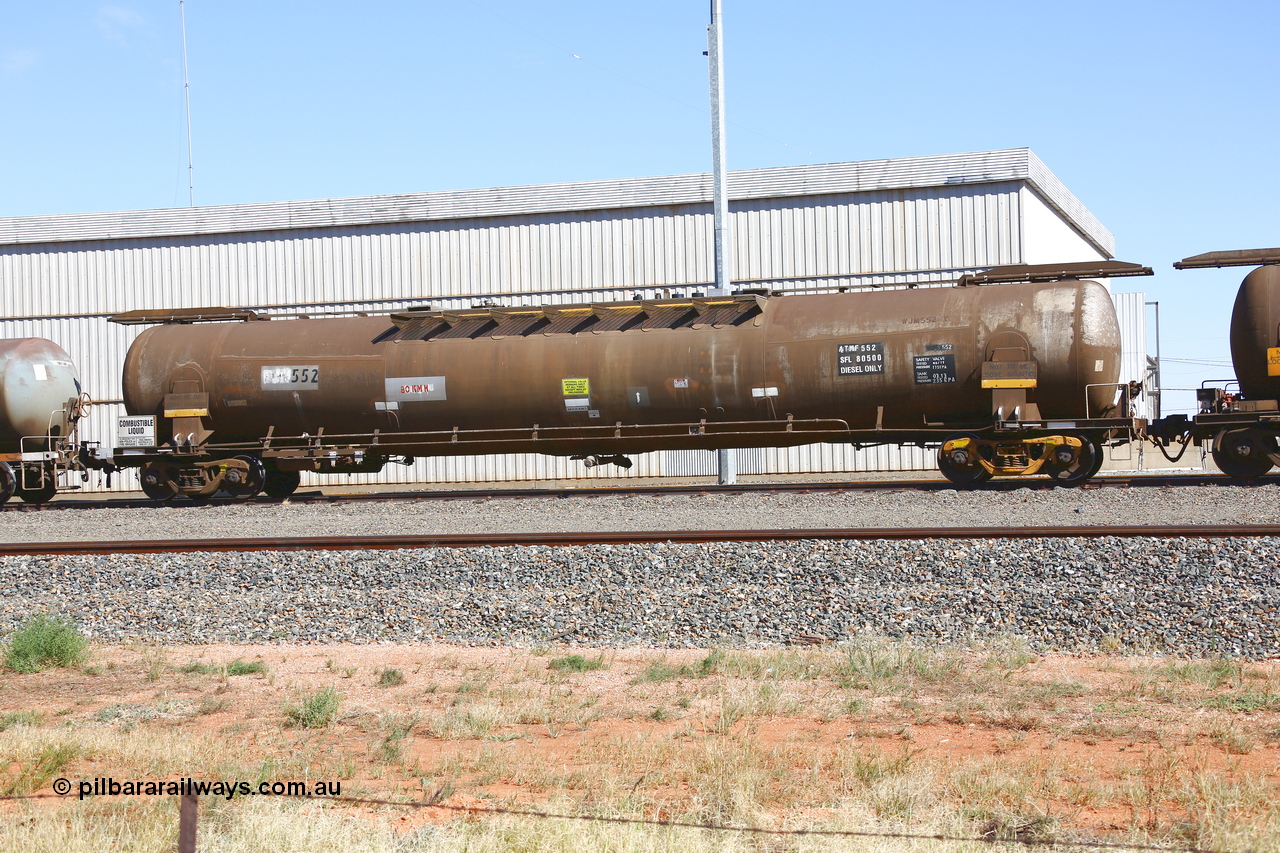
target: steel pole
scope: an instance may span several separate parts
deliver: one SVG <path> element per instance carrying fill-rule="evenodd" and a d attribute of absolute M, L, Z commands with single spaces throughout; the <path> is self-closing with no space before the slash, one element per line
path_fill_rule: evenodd
<path fill-rule="evenodd" d="M 732 275 L 731 265 L 732 233 L 728 225 L 727 160 L 724 130 L 724 88 L 722 72 L 722 33 L 721 0 L 711 0 L 711 22 L 708 28 L 708 46 L 713 156 L 713 208 L 714 230 L 715 288 L 719 294 L 728 294 Z M 722 449 L 717 451 L 718 484 L 732 485 L 737 483 L 736 449 Z"/>
<path fill-rule="evenodd" d="M 1160 333 L 1159 301 L 1145 302 L 1145 305 L 1154 307 L 1155 321 L 1155 351 L 1156 349 L 1153 377 L 1155 388 L 1155 399 L 1154 412 L 1150 413 L 1153 419 L 1159 419 L 1162 415 L 1162 395 Z"/>

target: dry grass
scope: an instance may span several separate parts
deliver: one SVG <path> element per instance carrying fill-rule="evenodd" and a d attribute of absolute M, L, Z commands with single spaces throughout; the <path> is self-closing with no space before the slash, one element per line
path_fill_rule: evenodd
<path fill-rule="evenodd" d="M 996 838 L 1125 839 L 1280 853 L 1280 665 L 1227 661 L 1037 658 L 1015 642 L 968 650 L 910 645 L 871 638 L 851 646 L 763 651 L 443 650 L 419 647 L 236 648 L 216 652 L 123 648 L 94 650 L 95 673 L 63 670 L 8 677 L 0 686 L 0 784 L 7 793 L 47 792 L 54 778 L 294 780 L 340 780 L 346 795 L 422 799 L 437 793 L 449 805 L 535 807 L 558 811 L 785 828 L 902 829 Z M 713 850 L 943 849 L 937 842 L 769 838 L 647 827 L 605 825 L 246 797 L 202 802 L 200 850 Z M 3 805 L 1 850 L 173 849 L 177 803 L 169 798 L 74 799 Z M 343 700 L 304 726 L 301 712 L 337 680 Z"/>

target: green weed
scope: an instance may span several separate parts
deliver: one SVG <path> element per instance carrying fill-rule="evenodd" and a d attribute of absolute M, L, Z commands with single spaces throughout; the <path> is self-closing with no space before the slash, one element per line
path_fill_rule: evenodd
<path fill-rule="evenodd" d="M 309 694 L 304 694 L 299 704 L 285 707 L 284 712 L 287 723 L 292 726 L 304 728 L 323 728 L 333 723 L 337 716 L 338 709 L 341 703 L 341 695 L 331 686 Z"/>
<path fill-rule="evenodd" d="M 264 674 L 268 671 L 264 661 L 251 661 L 247 662 L 237 658 L 226 665 L 226 674 L 229 676 L 237 676 L 255 674 Z"/>
<path fill-rule="evenodd" d="M 0 733 L 16 726 L 33 726 L 38 725 L 41 716 L 38 712 L 32 711 L 15 711 L 0 716 Z"/>
<path fill-rule="evenodd" d="M 561 672 L 585 672 L 599 670 L 605 667 L 603 654 L 595 658 L 587 658 L 581 655 L 575 654 L 569 656 L 551 659 L 548 664 L 548 668 Z"/>
<path fill-rule="evenodd" d="M 184 674 L 211 675 L 224 673 L 225 668 L 221 666 L 201 663 L 199 662 L 191 662 L 178 668 L 178 672 Z"/>
<path fill-rule="evenodd" d="M 50 667 L 73 667 L 82 664 L 87 656 L 88 641 L 71 622 L 43 614 L 26 621 L 15 631 L 4 651 L 4 666 L 17 673 L 35 673 Z"/>
<path fill-rule="evenodd" d="M 1245 713 L 1260 711 L 1280 711 L 1280 695 L 1248 691 L 1237 694 L 1224 694 L 1213 696 L 1203 703 L 1208 707 L 1234 712 Z"/>
<path fill-rule="evenodd" d="M 193 662 L 184 665 L 178 668 L 178 672 L 186 674 L 239 676 L 254 674 L 264 674 L 268 671 L 264 661 L 251 661 L 247 662 L 238 658 L 225 665 L 218 665 Z"/>
<path fill-rule="evenodd" d="M 392 668 L 386 668 L 378 672 L 378 678 L 376 684 L 379 687 L 387 688 L 401 685 L 404 681 L 404 674 L 400 670 Z"/>
<path fill-rule="evenodd" d="M 7 796 L 19 796 L 31 793 L 41 789 L 69 763 L 79 756 L 75 745 L 65 744 L 50 744 L 44 747 L 34 761 L 20 767 L 17 775 L 9 780 L 2 792 Z"/>
<path fill-rule="evenodd" d="M 645 682 L 654 683 L 683 678 L 706 678 L 716 673 L 724 658 L 724 653 L 719 650 L 713 650 L 708 656 L 694 666 L 685 665 L 673 666 L 667 663 L 665 658 L 654 662 L 636 679 L 634 683 L 641 683 Z"/>

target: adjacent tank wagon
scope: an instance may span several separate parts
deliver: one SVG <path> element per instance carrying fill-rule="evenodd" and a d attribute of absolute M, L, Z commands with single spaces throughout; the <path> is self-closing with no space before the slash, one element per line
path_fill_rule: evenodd
<path fill-rule="evenodd" d="M 76 463 L 75 428 L 89 401 L 82 395 L 78 372 L 70 356 L 57 344 L 41 338 L 0 339 L 0 504 L 15 495 L 28 502 L 36 503 L 48 500 L 56 493 L 58 472 Z"/>
<path fill-rule="evenodd" d="M 998 269 L 948 288 L 804 295 L 741 292 L 733 295 L 534 307 L 481 307 L 458 311 L 411 310 L 389 316 L 269 319 L 248 311 L 217 309 L 133 312 L 112 318 L 117 323 L 154 324 L 137 338 L 126 358 L 122 385 L 131 428 L 145 437 L 115 450 L 115 463 L 140 467 L 143 488 L 154 497 L 290 493 L 303 470 L 342 473 L 377 471 L 390 458 L 531 451 L 629 465 L 627 455 L 655 450 L 787 446 L 826 441 L 861 445 L 908 443 L 937 447 L 943 472 L 956 482 L 974 482 L 998 474 L 1044 473 L 1074 483 L 1097 472 L 1100 443 L 1128 424 L 1115 405 L 1121 343 L 1115 312 L 1106 289 L 1085 276 L 1149 274 L 1149 268 L 1114 263 Z"/>
<path fill-rule="evenodd" d="M 1198 390 L 1198 412 L 1189 424 L 1166 419 L 1152 431 L 1166 440 L 1179 434 L 1189 435 L 1196 445 L 1208 444 L 1217 467 L 1233 478 L 1249 481 L 1262 476 L 1280 463 L 1280 271 L 1280 248 L 1211 252 L 1186 258 L 1173 265 L 1178 269 L 1236 266 L 1258 266 L 1245 277 L 1237 293 L 1230 326 L 1230 345 L 1236 384 L 1217 387 L 1207 384 Z"/>

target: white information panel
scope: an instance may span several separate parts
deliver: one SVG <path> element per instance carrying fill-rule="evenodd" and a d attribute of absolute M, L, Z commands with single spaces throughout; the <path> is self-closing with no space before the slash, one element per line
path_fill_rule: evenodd
<path fill-rule="evenodd" d="M 155 425 L 155 416 L 123 416 L 118 418 L 116 447 L 154 447 L 156 434 Z"/>

